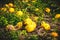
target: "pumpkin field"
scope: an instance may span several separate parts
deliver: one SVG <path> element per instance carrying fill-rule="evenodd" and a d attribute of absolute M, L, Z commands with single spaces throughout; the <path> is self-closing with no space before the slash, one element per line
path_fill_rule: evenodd
<path fill-rule="evenodd" d="M 59 1 L 60 2 L 59 0 L 12 0 L 8 1 L 10 0 L 4 0 L 6 1 L 2 1 L 1 0 L 0 5 L 2 5 L 0 8 L 0 40 L 60 40 L 60 7 L 57 1 Z M 2 4 L 3 3 L 5 4 Z"/>

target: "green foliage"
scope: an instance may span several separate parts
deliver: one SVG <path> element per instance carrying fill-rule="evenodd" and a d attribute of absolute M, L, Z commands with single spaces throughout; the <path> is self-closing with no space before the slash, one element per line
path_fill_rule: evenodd
<path fill-rule="evenodd" d="M 8 23 L 7 19 L 3 16 L 0 16 L 0 29 L 2 26 L 2 28 L 6 26 Z"/>
<path fill-rule="evenodd" d="M 0 16 L 2 16 L 6 19 L 0 19 L 4 21 L 5 20 L 9 21 L 8 22 L 8 24 L 16 25 L 16 23 L 22 21 L 21 17 L 18 18 L 15 14 L 8 13 L 4 13 Z M 4 25 L 5 27 L 5 23 L 1 23 L 2 25 L 0 26 Z"/>
<path fill-rule="evenodd" d="M 38 40 L 38 36 L 36 35 L 31 35 L 29 39 L 27 40 Z"/>
<path fill-rule="evenodd" d="M 12 40 L 19 40 L 21 35 L 25 35 L 26 37 L 27 33 L 24 29 L 23 31 L 18 30 L 16 31 L 10 31 L 8 32 L 7 30 L 6 35 L 7 39 Z"/>
<path fill-rule="evenodd" d="M 16 32 L 17 31 L 8 31 L 10 32 L 6 32 L 7 39 L 12 40 L 19 40 L 19 38 Z"/>
<path fill-rule="evenodd" d="M 20 35 L 28 36 L 27 35 L 27 34 L 26 30 L 22 30 L 20 33 Z"/>
<path fill-rule="evenodd" d="M 18 22 L 22 21 L 27 18 L 28 15 L 25 14 L 22 16 L 17 17 L 15 13 L 12 13 L 0 11 L 2 14 L 0 14 L 0 26 L 3 27 L 4 27 L 8 24 L 16 25 Z"/>

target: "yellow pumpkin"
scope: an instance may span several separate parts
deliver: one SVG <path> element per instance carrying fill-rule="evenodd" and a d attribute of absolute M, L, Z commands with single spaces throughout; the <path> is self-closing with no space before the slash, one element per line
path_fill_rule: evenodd
<path fill-rule="evenodd" d="M 50 30 L 51 29 L 49 24 L 46 24 L 44 28 L 46 29 L 44 30 Z"/>
<path fill-rule="evenodd" d="M 27 25 L 32 23 L 32 20 L 29 18 L 28 18 L 24 20 L 24 24 L 28 24 Z"/>
<path fill-rule="evenodd" d="M 60 18 L 60 14 L 56 14 L 55 17 L 56 18 Z"/>
<path fill-rule="evenodd" d="M 48 13 L 50 13 L 51 9 L 50 11 L 50 8 L 45 8 L 45 11 Z"/>
<path fill-rule="evenodd" d="M 0 8 L 2 9 L 0 10 L 7 11 L 7 8 Z"/>
<path fill-rule="evenodd" d="M 51 36 L 56 37 L 58 36 L 58 33 L 57 32 L 53 32 L 52 31 Z"/>
<path fill-rule="evenodd" d="M 33 24 L 26 25 L 25 30 L 26 28 L 27 32 L 31 32 L 35 30 L 36 28 L 36 23 L 34 22 L 31 23 Z"/>
<path fill-rule="evenodd" d="M 22 22 L 18 22 L 16 25 L 16 27 L 15 27 L 17 30 L 22 28 L 23 24 Z"/>
<path fill-rule="evenodd" d="M 18 16 L 22 16 L 23 14 L 23 12 L 21 11 L 17 11 L 16 15 Z"/>
<path fill-rule="evenodd" d="M 37 9 L 36 7 L 35 11 L 39 11 L 38 7 Z"/>
<path fill-rule="evenodd" d="M 9 7 L 9 5 L 7 4 L 4 5 L 7 7 Z"/>
<path fill-rule="evenodd" d="M 9 8 L 9 12 L 11 13 L 15 11 L 15 9 L 13 8 Z"/>
<path fill-rule="evenodd" d="M 12 4 L 14 3 L 12 3 L 7 4 L 11 7 L 15 6 Z"/>
<path fill-rule="evenodd" d="M 51 29 L 49 24 L 43 21 L 42 20 L 41 26 L 46 30 L 50 30 Z"/>

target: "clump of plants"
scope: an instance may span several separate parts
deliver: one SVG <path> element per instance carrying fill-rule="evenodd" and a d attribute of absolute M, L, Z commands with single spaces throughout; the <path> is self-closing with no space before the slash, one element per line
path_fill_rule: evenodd
<path fill-rule="evenodd" d="M 59 25 L 60 27 L 59 19 L 60 21 L 60 14 L 59 10 L 60 12 L 60 7 L 54 2 L 56 1 L 50 0 L 12 0 L 15 2 L 6 4 L 1 8 L 0 9 L 0 31 L 1 29 L 0 33 L 0 37 L 2 37 L 1 39 L 2 40 L 2 38 L 4 39 L 4 37 L 8 40 L 58 40 L 59 36 L 59 31 L 60 33 L 59 29 L 60 31 L 59 27 L 60 29 Z"/>

